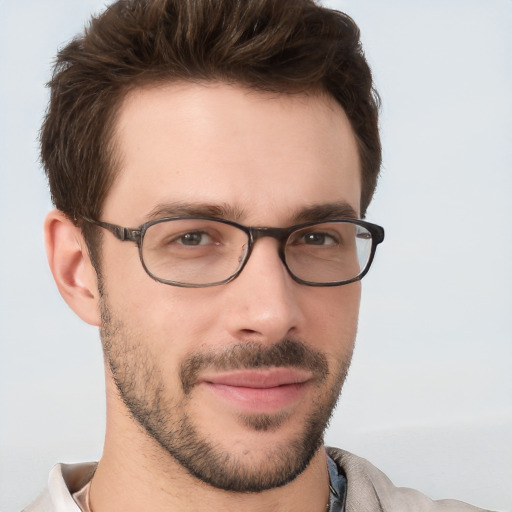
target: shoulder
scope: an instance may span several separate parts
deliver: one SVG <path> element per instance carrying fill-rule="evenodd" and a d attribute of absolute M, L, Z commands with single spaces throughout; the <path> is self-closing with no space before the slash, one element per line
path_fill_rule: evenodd
<path fill-rule="evenodd" d="M 394 486 L 387 476 L 369 462 L 348 452 L 334 448 L 327 448 L 328 453 L 343 471 L 347 479 L 347 493 L 346 512 L 471 512 L 486 512 L 483 510 L 456 500 L 442 500 L 436 501 L 432 500 L 418 491 L 412 489 Z"/>
<path fill-rule="evenodd" d="M 72 493 L 77 491 L 87 483 L 93 475 L 97 465 L 96 463 L 82 463 L 80 464 L 56 464 L 50 472 L 48 480 L 48 486 L 32 504 L 24 508 L 22 512 L 80 512 L 80 509 L 72 497 Z"/>

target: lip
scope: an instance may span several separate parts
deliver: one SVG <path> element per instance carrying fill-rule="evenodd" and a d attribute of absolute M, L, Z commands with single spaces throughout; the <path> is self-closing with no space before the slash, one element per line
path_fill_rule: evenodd
<path fill-rule="evenodd" d="M 312 376 L 309 371 L 293 368 L 272 368 L 261 370 L 238 370 L 202 376 L 198 382 L 200 386 L 205 388 L 222 401 L 237 409 L 247 413 L 273 413 L 287 408 L 298 402 L 304 396 L 310 383 Z"/>

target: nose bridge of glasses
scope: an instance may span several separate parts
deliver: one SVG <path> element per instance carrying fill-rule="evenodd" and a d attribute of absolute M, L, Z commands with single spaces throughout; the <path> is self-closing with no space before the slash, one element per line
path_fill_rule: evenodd
<path fill-rule="evenodd" d="M 261 238 L 268 237 L 276 239 L 278 242 L 278 254 L 280 259 L 288 271 L 290 272 L 285 258 L 284 249 L 287 240 L 292 230 L 289 228 L 261 227 L 250 227 L 249 230 L 251 250 L 247 253 L 246 259 L 250 258 L 249 257 L 255 242 Z"/>
<path fill-rule="evenodd" d="M 250 233 L 251 239 L 253 243 L 259 239 L 264 237 L 268 237 L 275 238 L 280 243 L 281 247 L 287 239 L 290 233 L 290 228 L 260 227 L 250 227 Z"/>
<path fill-rule="evenodd" d="M 249 227 L 247 232 L 248 232 L 250 241 L 248 250 L 245 256 L 243 264 L 240 270 L 240 272 L 249 259 L 252 254 L 255 242 L 262 238 L 268 237 L 276 239 L 278 242 L 277 252 L 279 258 L 289 274 L 293 275 L 288 267 L 284 252 L 284 248 L 287 240 L 292 230 L 288 228 L 260 227 Z"/>

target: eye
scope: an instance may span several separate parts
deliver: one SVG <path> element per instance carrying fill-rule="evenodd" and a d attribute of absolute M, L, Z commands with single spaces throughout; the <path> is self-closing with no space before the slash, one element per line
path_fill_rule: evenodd
<path fill-rule="evenodd" d="M 176 238 L 174 241 L 179 244 L 186 246 L 198 246 L 205 245 L 213 243 L 211 236 L 204 232 L 198 231 L 193 232 L 185 233 Z"/>
<path fill-rule="evenodd" d="M 314 245 L 319 246 L 334 245 L 338 244 L 338 239 L 334 236 L 328 233 L 322 232 L 308 232 L 299 237 L 296 243 L 302 243 L 306 245 Z"/>

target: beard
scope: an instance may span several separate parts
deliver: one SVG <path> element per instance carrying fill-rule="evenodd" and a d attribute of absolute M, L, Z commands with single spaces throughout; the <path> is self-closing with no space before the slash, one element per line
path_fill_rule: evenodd
<path fill-rule="evenodd" d="M 330 371 L 326 355 L 299 340 L 287 338 L 269 346 L 253 342 L 243 342 L 210 351 L 192 353 L 179 363 L 179 387 L 173 392 L 167 383 L 157 355 L 152 354 L 144 338 L 124 326 L 123 322 L 111 312 L 104 294 L 101 303 L 101 335 L 105 357 L 120 396 L 133 418 L 150 437 L 154 440 L 190 474 L 215 488 L 233 492 L 258 492 L 282 486 L 293 480 L 306 469 L 311 460 L 323 443 L 323 436 L 337 402 L 348 371 L 352 353 L 350 349 L 335 371 Z M 297 431 L 286 439 L 267 448 L 265 460 L 258 462 L 251 461 L 251 453 L 238 454 L 228 451 L 208 435 L 200 431 L 201 427 L 208 432 L 208 425 L 200 425 L 190 417 L 190 405 L 198 377 L 205 370 L 267 369 L 272 367 L 284 367 L 305 369 L 311 371 L 315 394 L 311 408 Z M 273 414 L 240 414 L 237 421 L 253 432 L 276 431 L 290 419 L 287 411 Z M 260 454 L 263 445 L 256 444 L 249 449 Z"/>

